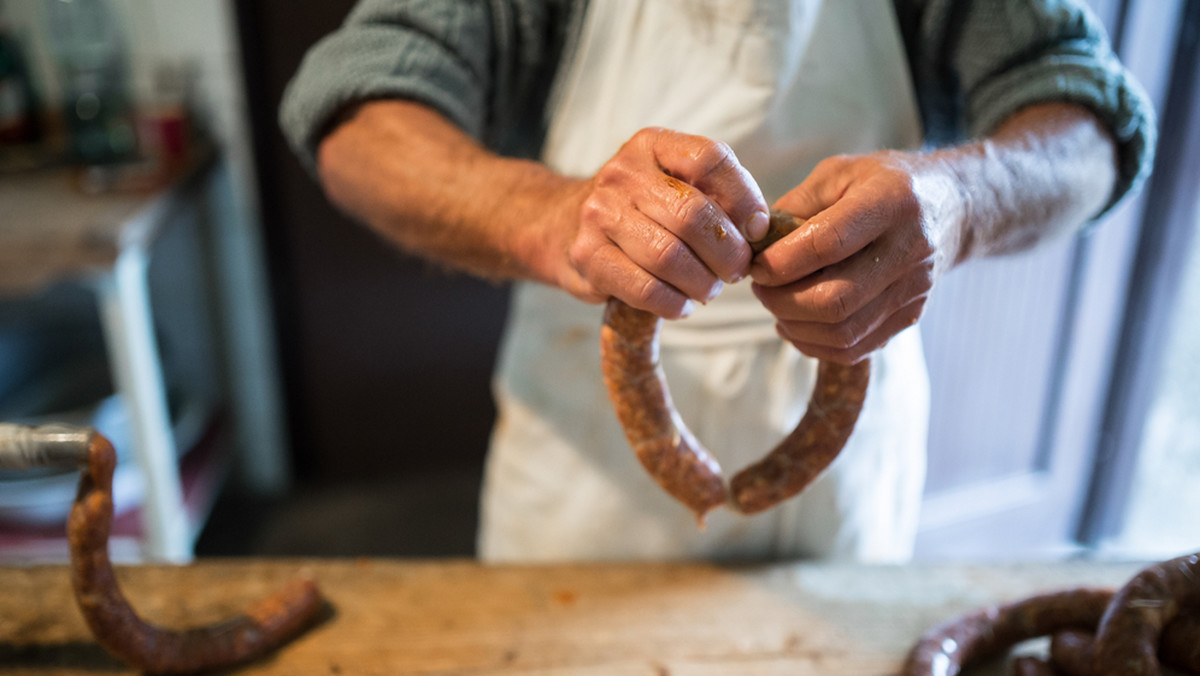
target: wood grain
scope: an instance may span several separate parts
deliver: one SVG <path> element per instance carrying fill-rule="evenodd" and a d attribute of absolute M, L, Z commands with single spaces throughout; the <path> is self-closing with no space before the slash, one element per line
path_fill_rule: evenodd
<path fill-rule="evenodd" d="M 265 595 L 302 568 L 314 574 L 335 609 L 323 622 L 278 653 L 235 672 L 241 674 L 398 674 L 675 676 L 809 674 L 880 676 L 897 672 L 909 647 L 926 628 L 952 615 L 987 603 L 1077 584 L 1119 585 L 1141 568 L 1135 564 L 924 565 L 880 567 L 803 564 L 743 567 L 696 564 L 607 564 L 551 566 L 487 566 L 469 561 L 274 561 L 204 561 L 188 567 L 140 567 L 120 569 L 117 577 L 143 616 L 168 626 L 198 625 L 235 612 L 249 599 Z M 18 675 L 133 674 L 94 645 L 73 603 L 66 569 L 61 567 L 0 568 L 0 673 Z"/>

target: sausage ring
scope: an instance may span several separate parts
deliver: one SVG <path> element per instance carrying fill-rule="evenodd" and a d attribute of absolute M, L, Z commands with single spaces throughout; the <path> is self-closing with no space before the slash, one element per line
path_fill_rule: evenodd
<path fill-rule="evenodd" d="M 726 489 L 719 464 L 687 428 L 674 407 L 659 359 L 661 318 L 611 298 L 606 307 L 601 333 L 601 365 L 609 395 L 628 441 L 642 465 L 663 489 L 694 512 L 701 524 L 707 512 L 725 503 L 745 515 L 763 511 L 801 492 L 835 459 L 852 433 L 865 397 L 871 367 L 867 358 L 849 366 L 821 361 L 808 408 L 795 429 L 761 460 L 738 473 Z M 798 227 L 803 222 L 781 211 L 772 211 L 768 235 L 751 245 L 756 254 Z"/>
<path fill-rule="evenodd" d="M 1158 651 L 1164 630 L 1183 610 L 1200 608 L 1200 554 L 1190 554 L 1149 566 L 1140 572 L 1116 593 L 1100 622 L 1094 644 L 1094 673 L 1098 676 L 1117 676 L 1123 674 L 1151 675 L 1159 673 Z M 1191 636 L 1190 647 L 1194 655 L 1200 637 Z M 1174 645 L 1176 641 L 1168 641 L 1166 645 Z"/>
<path fill-rule="evenodd" d="M 1079 588 L 1043 594 L 1007 604 L 988 607 L 963 614 L 929 630 L 911 649 L 900 676 L 954 676 L 967 666 L 1001 654 L 1023 640 L 1051 635 L 1049 662 L 1022 660 L 1013 667 L 1031 674 L 1063 674 L 1067 676 L 1159 676 L 1161 662 L 1186 673 L 1200 673 L 1200 555 L 1194 554 L 1147 566 L 1119 590 Z"/>

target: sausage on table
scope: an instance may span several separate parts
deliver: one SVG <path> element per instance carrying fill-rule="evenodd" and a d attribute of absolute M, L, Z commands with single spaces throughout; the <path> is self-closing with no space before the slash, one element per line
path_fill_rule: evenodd
<path fill-rule="evenodd" d="M 217 624 L 178 631 L 155 626 L 138 616 L 122 593 L 109 558 L 108 543 L 113 517 L 112 483 L 117 453 L 105 437 L 91 430 L 61 426 L 30 427 L 0 423 L 0 467 L 19 469 L 42 466 L 82 466 L 82 474 L 76 498 L 68 518 L 67 529 L 70 552 L 70 573 L 78 607 L 97 641 L 109 652 L 131 666 L 150 673 L 189 673 L 220 669 L 260 657 L 294 637 L 314 622 L 325 604 L 315 582 L 300 576 L 272 595 L 253 604 L 242 614 Z"/>
<path fill-rule="evenodd" d="M 900 676 L 954 676 L 967 666 L 1000 655 L 1023 640 L 1051 635 L 1049 664 L 1034 664 L 1027 660 L 1013 666 L 1031 673 L 1056 673 L 1066 676 L 1159 676 L 1160 662 L 1185 673 L 1200 673 L 1200 554 L 1192 554 L 1147 566 L 1119 590 L 1080 588 L 1038 595 L 1012 603 L 984 608 L 958 616 L 928 631 L 911 649 Z"/>

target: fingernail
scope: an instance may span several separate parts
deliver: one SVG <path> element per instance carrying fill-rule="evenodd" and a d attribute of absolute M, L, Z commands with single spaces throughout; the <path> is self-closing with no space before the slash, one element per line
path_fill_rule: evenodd
<path fill-rule="evenodd" d="M 763 238 L 767 233 L 769 226 L 769 214 L 765 211 L 759 210 L 754 213 L 746 224 L 746 232 L 747 238 L 751 241 L 757 241 Z"/>
<path fill-rule="evenodd" d="M 718 280 L 716 284 L 712 288 L 708 296 L 702 302 L 706 304 L 716 298 L 720 293 L 723 289 L 723 281 Z"/>
<path fill-rule="evenodd" d="M 691 315 L 695 309 L 695 303 L 691 299 L 687 299 L 682 307 L 680 315 L 682 317 L 687 317 Z"/>

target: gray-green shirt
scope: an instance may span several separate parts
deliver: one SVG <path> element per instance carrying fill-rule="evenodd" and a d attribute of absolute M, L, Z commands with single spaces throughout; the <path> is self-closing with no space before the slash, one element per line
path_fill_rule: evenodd
<path fill-rule="evenodd" d="M 573 50 L 587 0 L 361 0 L 341 27 L 311 48 L 285 94 L 279 118 L 292 147 L 309 167 L 313 167 L 316 146 L 343 109 L 368 99 L 401 98 L 419 101 L 433 107 L 487 146 L 503 154 L 536 157 L 546 132 L 546 104 L 560 66 Z M 943 145 L 983 136 L 1020 108 L 1040 102 L 1069 101 L 1093 110 L 1118 143 L 1119 178 L 1106 211 L 1141 184 L 1150 171 L 1156 133 L 1153 109 L 1145 93 L 1117 59 L 1098 20 L 1082 3 L 1069 0 L 894 0 L 928 144 Z"/>

